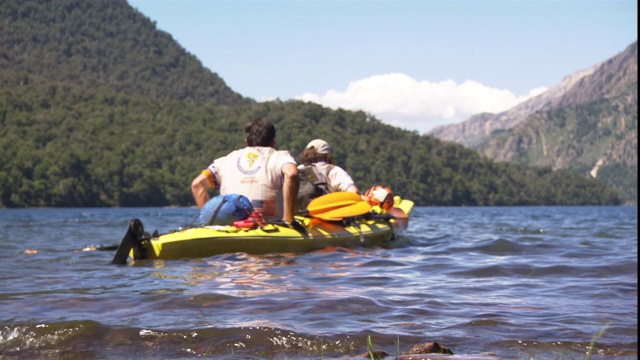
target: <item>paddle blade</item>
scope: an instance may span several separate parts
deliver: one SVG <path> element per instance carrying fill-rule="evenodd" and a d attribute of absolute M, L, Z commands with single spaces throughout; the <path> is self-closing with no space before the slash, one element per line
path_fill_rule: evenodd
<path fill-rule="evenodd" d="M 331 206 L 335 204 L 342 203 L 351 202 L 347 206 L 363 200 L 360 194 L 349 192 L 335 192 L 333 193 L 329 193 L 312 200 L 307 207 L 307 209 L 310 213 L 319 210 L 327 210 L 331 209 Z M 345 206 L 344 204 L 336 206 L 337 207 Z"/>
<path fill-rule="evenodd" d="M 406 216 L 408 217 L 412 210 L 414 206 L 414 202 L 410 200 L 404 199 L 399 200 L 401 201 L 396 202 L 394 208 L 397 208 L 403 211 Z"/>
<path fill-rule="evenodd" d="M 346 200 L 344 201 L 340 201 L 333 203 L 319 205 L 314 207 L 310 207 L 307 209 L 307 213 L 312 216 L 323 212 L 328 211 L 347 206 L 355 204 L 358 201 L 352 200 Z"/>
<path fill-rule="evenodd" d="M 126 233 L 117 249 L 116 248 L 116 253 L 112 261 L 112 264 L 120 264 L 118 265 L 126 264 L 129 256 L 130 250 L 136 246 L 136 242 L 140 243 L 139 242 L 140 237 L 144 235 L 144 228 L 140 220 L 134 219 L 129 222 L 129 226 Z"/>
<path fill-rule="evenodd" d="M 353 217 L 363 215 L 369 212 L 371 208 L 369 204 L 365 201 L 362 200 L 353 204 L 318 213 L 312 216 L 325 220 L 330 221 L 337 221 L 347 217 Z"/>
<path fill-rule="evenodd" d="M 112 264 L 122 265 L 127 263 L 127 260 L 129 256 L 130 251 L 133 246 L 133 236 L 130 231 L 127 231 L 121 242 L 116 249 L 116 253 L 112 261 Z"/>

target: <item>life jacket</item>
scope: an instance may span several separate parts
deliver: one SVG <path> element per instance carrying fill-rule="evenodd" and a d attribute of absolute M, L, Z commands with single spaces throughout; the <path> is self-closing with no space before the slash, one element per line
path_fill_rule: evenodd
<path fill-rule="evenodd" d="M 323 174 L 317 167 L 312 164 L 310 165 L 300 165 L 298 168 L 298 175 L 300 183 L 296 205 L 298 211 L 306 209 L 307 206 L 311 200 L 330 192 L 328 181 L 328 172 L 330 172 L 333 166 L 327 167 L 327 174 Z"/>

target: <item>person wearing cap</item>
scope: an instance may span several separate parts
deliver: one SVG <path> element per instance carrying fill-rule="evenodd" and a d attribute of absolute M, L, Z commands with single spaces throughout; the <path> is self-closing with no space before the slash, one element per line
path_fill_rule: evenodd
<path fill-rule="evenodd" d="M 192 181 L 191 187 L 193 195 L 199 209 L 203 208 L 206 203 L 210 200 L 209 189 L 215 188 L 219 189 L 220 195 L 235 194 L 243 195 L 249 199 L 255 211 L 270 219 L 280 217 L 288 224 L 293 224 L 299 183 L 297 164 L 295 160 L 288 151 L 275 149 L 276 130 L 272 122 L 267 119 L 261 118 L 249 122 L 245 127 L 245 148 L 234 151 L 223 157 L 216 159 Z"/>
<path fill-rule="evenodd" d="M 302 154 L 301 159 L 302 164 L 298 166 L 298 170 L 301 175 L 314 180 L 309 180 L 310 183 L 315 184 L 317 188 L 319 183 L 322 187 L 320 193 L 316 192 L 311 194 L 307 191 L 303 190 L 303 185 L 301 185 L 297 206 L 299 210 L 303 209 L 308 203 L 310 199 L 316 197 L 322 193 L 328 193 L 344 191 L 359 193 L 359 189 L 355 184 L 350 175 L 343 169 L 336 165 L 331 146 L 325 141 L 321 139 L 314 139 L 307 145 Z M 304 178 L 301 183 L 304 183 Z"/>

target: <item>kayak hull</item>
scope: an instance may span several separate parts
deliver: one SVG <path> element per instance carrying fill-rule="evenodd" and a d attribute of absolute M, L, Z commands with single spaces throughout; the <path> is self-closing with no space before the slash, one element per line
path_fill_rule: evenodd
<path fill-rule="evenodd" d="M 299 226 L 291 227 L 284 224 L 270 223 L 250 228 L 243 228 L 231 225 L 218 225 L 181 229 L 162 234 L 155 234 L 151 236 L 145 232 L 142 223 L 137 218 L 131 221 L 127 232 L 117 250 L 112 264 L 126 264 L 128 260 L 160 259 L 165 260 L 187 258 L 203 258 L 221 254 L 242 252 L 256 255 L 272 253 L 305 253 L 329 247 L 341 247 L 350 248 L 384 246 L 395 239 L 398 232 L 406 229 L 408 222 L 408 215 L 414 205 L 411 201 L 404 200 L 395 208 L 398 212 L 382 215 L 371 213 L 361 216 L 337 221 L 320 219 L 315 217 L 295 217 Z"/>
<path fill-rule="evenodd" d="M 359 221 L 351 225 L 343 226 L 327 222 L 323 224 L 317 224 L 305 235 L 289 227 L 278 225 L 267 225 L 262 228 L 240 230 L 233 227 L 207 227 L 186 229 L 159 236 L 142 242 L 146 259 L 171 259 L 208 257 L 221 254 L 242 252 L 252 254 L 283 253 L 301 253 L 313 251 L 328 247 L 344 247 L 348 248 L 382 246 L 394 239 L 394 233 L 393 226 L 387 221 Z M 136 261 L 136 255 L 133 249 L 130 255 Z"/>

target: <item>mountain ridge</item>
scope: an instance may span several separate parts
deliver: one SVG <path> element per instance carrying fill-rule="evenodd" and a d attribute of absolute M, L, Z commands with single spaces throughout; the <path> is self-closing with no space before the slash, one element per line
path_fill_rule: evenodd
<path fill-rule="evenodd" d="M 525 120 L 527 116 L 537 111 L 542 110 L 549 106 L 554 100 L 562 97 L 582 79 L 586 76 L 591 75 L 599 65 L 587 69 L 579 71 L 564 77 L 561 83 L 544 92 L 516 105 L 508 110 L 498 113 L 481 113 L 472 116 L 467 120 L 457 124 L 439 126 L 431 130 L 429 134 L 442 140 L 455 142 L 472 148 L 478 145 L 484 141 L 492 134 L 498 131 L 508 129 Z"/>
<path fill-rule="evenodd" d="M 616 89 L 610 89 L 616 82 L 610 81 L 602 87 L 610 91 L 602 91 L 594 90 L 592 85 L 583 86 L 586 78 L 603 69 L 613 67 L 620 68 L 627 64 L 637 63 L 637 42 L 635 42 L 611 58 L 584 70 L 580 70 L 564 77 L 561 83 L 534 97 L 516 105 L 510 109 L 496 114 L 492 113 L 483 113 L 474 115 L 464 122 L 457 124 L 437 126 L 429 134 L 446 141 L 452 141 L 472 148 L 482 142 L 485 138 L 498 130 L 502 130 L 510 128 L 525 120 L 527 116 L 537 111 L 550 109 L 555 107 L 581 103 L 594 100 L 593 94 L 601 93 L 602 97 L 611 96 L 610 92 Z M 573 90 L 585 95 L 579 96 L 567 97 Z M 585 94 L 585 88 L 590 90 L 590 95 Z M 623 78 L 628 77 L 623 70 Z M 483 137 L 479 141 L 478 137 Z"/>
<path fill-rule="evenodd" d="M 637 41 L 616 55 L 590 68 L 567 76 L 559 85 L 502 113 L 496 114 L 478 114 L 463 123 L 435 129 L 431 134 L 443 140 L 455 142 L 471 148 L 495 161 L 516 163 L 529 166 L 549 166 L 553 169 L 566 169 L 603 180 L 623 192 L 627 201 L 637 202 Z"/>

